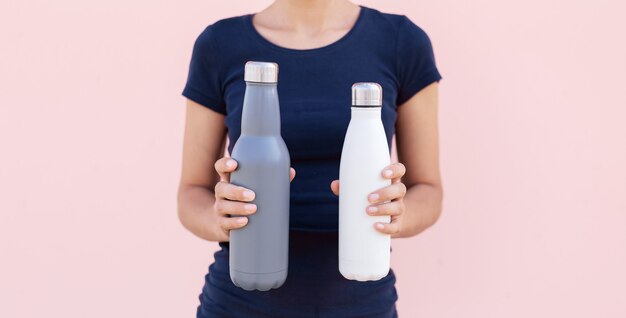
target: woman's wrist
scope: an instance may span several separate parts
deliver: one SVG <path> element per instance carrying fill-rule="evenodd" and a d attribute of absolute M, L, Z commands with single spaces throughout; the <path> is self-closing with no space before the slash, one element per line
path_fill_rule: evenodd
<path fill-rule="evenodd" d="M 218 241 L 220 228 L 214 215 L 213 210 L 215 200 L 215 196 L 214 192 L 204 187 L 198 186 L 187 186 L 179 190 L 178 201 L 178 214 L 182 225 L 193 234 L 198 237 L 208 241 Z"/>
<path fill-rule="evenodd" d="M 399 233 L 392 236 L 394 238 L 406 238 L 415 236 L 419 234 L 436 223 L 441 213 L 442 201 L 442 192 L 441 187 L 429 184 L 417 184 L 410 187 L 403 199 L 405 204 L 405 210 L 402 225 Z"/>

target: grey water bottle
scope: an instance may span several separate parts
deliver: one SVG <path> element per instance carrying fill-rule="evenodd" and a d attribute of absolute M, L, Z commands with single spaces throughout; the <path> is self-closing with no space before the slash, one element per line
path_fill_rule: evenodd
<path fill-rule="evenodd" d="M 231 174 L 230 183 L 252 189 L 255 193 L 255 199 L 251 202 L 257 204 L 257 212 L 249 216 L 249 221 L 243 228 L 230 231 L 229 256 L 231 279 L 235 285 L 246 290 L 267 290 L 280 287 L 286 281 L 288 261 L 289 210 L 290 186 L 290 157 L 285 143 L 281 136 L 281 123 L 277 87 L 278 65 L 274 63 L 249 61 L 245 65 L 245 75 L 246 87 L 243 104 L 241 134 L 235 144 L 231 155 L 238 163 L 238 168 Z"/>

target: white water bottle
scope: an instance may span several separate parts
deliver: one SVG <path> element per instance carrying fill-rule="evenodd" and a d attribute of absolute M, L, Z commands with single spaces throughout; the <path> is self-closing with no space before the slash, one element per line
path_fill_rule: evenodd
<path fill-rule="evenodd" d="M 382 170 L 390 164 L 390 153 L 384 128 L 381 118 L 382 94 L 382 87 L 376 83 L 355 83 L 352 87 L 352 97 L 351 118 L 343 145 L 340 165 L 339 222 L 339 271 L 346 279 L 361 281 L 379 280 L 388 274 L 390 267 L 390 236 L 379 232 L 373 227 L 376 222 L 390 222 L 390 216 L 371 216 L 366 213 L 366 208 L 369 204 L 368 195 L 374 191 L 389 185 L 391 181 L 382 177 Z"/>

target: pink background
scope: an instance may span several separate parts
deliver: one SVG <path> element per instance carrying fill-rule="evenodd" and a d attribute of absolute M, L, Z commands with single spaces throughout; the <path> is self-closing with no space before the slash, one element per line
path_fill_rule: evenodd
<path fill-rule="evenodd" d="M 394 241 L 393 264 L 398 275 L 399 307 L 401 317 L 626 317 L 626 93 L 626 26 L 623 0 L 440 1 L 364 1 L 360 3 L 388 12 L 405 13 L 430 34 L 444 79 L 441 86 L 441 148 L 445 193 L 444 214 L 436 226 L 417 238 Z M 184 111 L 183 86 L 194 39 L 206 25 L 220 18 L 257 11 L 270 1 L 155 1 L 3 0 L 0 7 L 0 317 L 193 317 L 206 269 L 217 245 L 196 239 L 178 224 L 175 197 L 179 174 Z"/>

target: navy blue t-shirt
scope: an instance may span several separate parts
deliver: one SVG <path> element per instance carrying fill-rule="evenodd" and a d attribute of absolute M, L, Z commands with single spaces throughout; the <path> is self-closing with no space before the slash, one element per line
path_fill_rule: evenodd
<path fill-rule="evenodd" d="M 362 7 L 355 24 L 347 34 L 332 44 L 318 48 L 302 50 L 284 48 L 270 42 L 257 32 L 252 23 L 252 14 L 221 20 L 207 27 L 198 37 L 194 45 L 184 96 L 225 116 L 230 152 L 239 136 L 245 84 L 243 76 L 245 62 L 250 60 L 274 62 L 279 64 L 278 87 L 281 118 L 281 133 L 290 153 L 292 165 L 297 173 L 291 185 L 290 210 L 290 250 L 288 279 L 281 288 L 266 292 L 248 292 L 234 286 L 228 276 L 228 243 L 220 243 L 222 249 L 215 254 L 215 263 L 211 265 L 197 317 L 264 317 L 309 317 L 362 317 L 393 317 L 395 310 L 394 271 L 378 282 L 355 282 L 344 279 L 338 272 L 337 255 L 338 199 L 330 190 L 330 183 L 338 177 L 341 152 L 351 113 L 351 85 L 356 82 L 378 82 L 383 88 L 382 119 L 389 145 L 395 130 L 397 108 L 426 86 L 442 79 L 437 69 L 430 40 L 426 33 L 405 16 L 382 13 L 374 9 Z"/>

